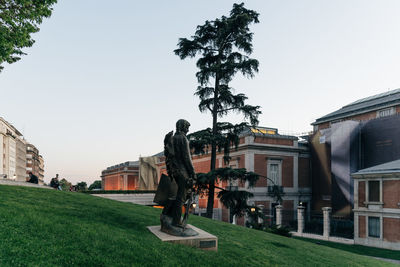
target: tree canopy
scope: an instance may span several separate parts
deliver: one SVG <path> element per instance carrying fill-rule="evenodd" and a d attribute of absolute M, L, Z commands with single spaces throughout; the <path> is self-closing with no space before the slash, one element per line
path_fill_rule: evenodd
<path fill-rule="evenodd" d="M 79 191 L 86 191 L 87 189 L 87 183 L 83 181 L 82 182 L 78 182 L 75 186 L 76 190 Z"/>
<path fill-rule="evenodd" d="M 10 64 L 20 60 L 21 56 L 27 54 L 22 51 L 23 48 L 32 46 L 35 42 L 30 35 L 39 31 L 39 26 L 42 22 L 44 18 L 50 17 L 52 13 L 52 7 L 58 0 L 0 0 L 0 73 L 4 67 L 2 66 L 5 61 Z"/>
<path fill-rule="evenodd" d="M 253 77 L 255 72 L 258 72 L 258 61 L 249 57 L 253 50 L 252 42 L 253 34 L 248 27 L 252 24 L 259 22 L 257 12 L 245 8 L 243 3 L 239 4 L 234 4 L 229 16 L 224 16 L 211 21 L 207 21 L 202 25 L 198 26 L 193 37 L 189 38 L 179 38 L 178 48 L 173 52 L 182 59 L 199 56 L 196 64 L 199 70 L 196 74 L 199 85 L 194 94 L 201 99 L 198 107 L 201 112 L 210 112 L 213 118 L 212 127 L 193 133 L 189 137 L 196 153 L 203 153 L 211 144 L 211 164 L 208 185 L 207 217 L 212 217 L 215 191 L 215 183 L 218 176 L 213 172 L 216 168 L 216 152 L 224 149 L 224 160 L 228 162 L 231 144 L 238 145 L 239 134 L 247 124 L 246 122 L 235 125 L 228 122 L 218 122 L 218 119 L 232 112 L 240 113 L 253 125 L 258 125 L 258 116 L 261 112 L 260 107 L 246 104 L 247 97 L 242 93 L 234 94 L 234 89 L 228 85 L 238 72 L 249 78 Z M 243 200 L 248 198 L 249 194 L 242 194 L 247 197 Z"/>
<path fill-rule="evenodd" d="M 99 189 L 101 189 L 102 185 L 101 184 L 101 180 L 96 180 L 89 186 L 88 190 Z"/>

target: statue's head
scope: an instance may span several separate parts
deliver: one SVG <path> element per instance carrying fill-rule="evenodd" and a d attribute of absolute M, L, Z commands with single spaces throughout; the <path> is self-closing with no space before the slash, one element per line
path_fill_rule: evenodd
<path fill-rule="evenodd" d="M 176 132 L 182 132 L 186 134 L 189 130 L 190 123 L 187 121 L 183 119 L 181 119 L 176 122 Z"/>

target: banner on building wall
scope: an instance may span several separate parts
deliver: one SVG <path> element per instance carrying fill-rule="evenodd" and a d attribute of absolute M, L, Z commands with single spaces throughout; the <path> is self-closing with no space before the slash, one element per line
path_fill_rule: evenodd
<path fill-rule="evenodd" d="M 155 156 L 153 157 L 143 157 L 139 158 L 139 190 L 156 190 L 157 188 L 158 179 L 157 162 L 157 157 Z"/>
<path fill-rule="evenodd" d="M 333 210 L 339 212 L 344 211 L 344 209 L 350 210 L 353 204 L 353 190 L 354 184 L 351 178 L 351 173 L 357 171 L 359 143 L 359 134 L 360 122 L 349 120 L 334 124 L 331 127 L 331 161 L 332 183 L 332 196 Z"/>
<path fill-rule="evenodd" d="M 311 159 L 312 184 L 313 210 L 321 210 L 321 208 L 327 206 L 331 206 L 331 158 L 330 137 L 331 129 L 325 129 L 317 132 L 312 136 L 310 144 Z"/>
<path fill-rule="evenodd" d="M 374 166 L 399 159 L 400 159 L 400 115 L 394 115 L 364 122 L 362 126 L 361 133 L 362 148 L 361 153 L 361 164 L 360 169 L 362 169 Z"/>

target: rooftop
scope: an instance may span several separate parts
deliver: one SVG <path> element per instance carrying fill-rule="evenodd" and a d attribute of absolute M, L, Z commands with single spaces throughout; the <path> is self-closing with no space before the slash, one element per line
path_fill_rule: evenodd
<path fill-rule="evenodd" d="M 367 112 L 389 107 L 397 105 L 400 105 L 400 89 L 397 89 L 375 95 L 360 99 L 356 101 L 342 107 L 342 108 L 317 119 L 312 125 L 317 125 L 326 122 L 360 114 Z"/>
<path fill-rule="evenodd" d="M 241 133 L 241 136 L 250 136 L 248 135 L 259 136 L 267 137 L 278 138 L 287 139 L 298 140 L 298 137 L 291 135 L 283 135 L 279 134 L 278 129 L 274 128 L 264 127 L 256 126 L 258 127 L 252 127 L 245 130 Z"/>
<path fill-rule="evenodd" d="M 354 175 L 358 175 L 375 174 L 394 173 L 400 172 L 400 159 L 386 163 L 378 165 L 368 168 L 360 170 L 355 173 L 352 174 Z"/>
<path fill-rule="evenodd" d="M 110 170 L 122 167 L 138 167 L 139 165 L 139 161 L 126 161 L 128 162 L 121 163 L 113 166 L 107 167 L 106 171 L 107 170 Z"/>

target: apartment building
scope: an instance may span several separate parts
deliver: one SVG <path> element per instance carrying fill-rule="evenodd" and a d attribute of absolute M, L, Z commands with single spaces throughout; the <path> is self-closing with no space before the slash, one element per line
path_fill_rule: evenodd
<path fill-rule="evenodd" d="M 39 174 L 38 178 L 39 180 L 39 184 L 42 184 L 44 180 L 44 160 L 42 155 L 39 155 L 39 170 L 38 174 Z"/>
<path fill-rule="evenodd" d="M 44 178 L 40 179 L 40 163 L 39 150 L 32 144 L 27 142 L 26 147 L 26 171 L 27 175 L 30 172 L 38 177 L 39 181 L 39 184 L 43 184 L 43 179 Z"/>
<path fill-rule="evenodd" d="M 22 134 L 12 125 L 2 118 L 0 116 L 0 178 L 15 179 L 17 178 L 17 140 L 22 138 Z"/>
<path fill-rule="evenodd" d="M 26 141 L 22 138 L 17 138 L 16 143 L 16 180 L 19 181 L 25 181 L 28 177 L 26 170 L 27 163 L 26 154 Z"/>

